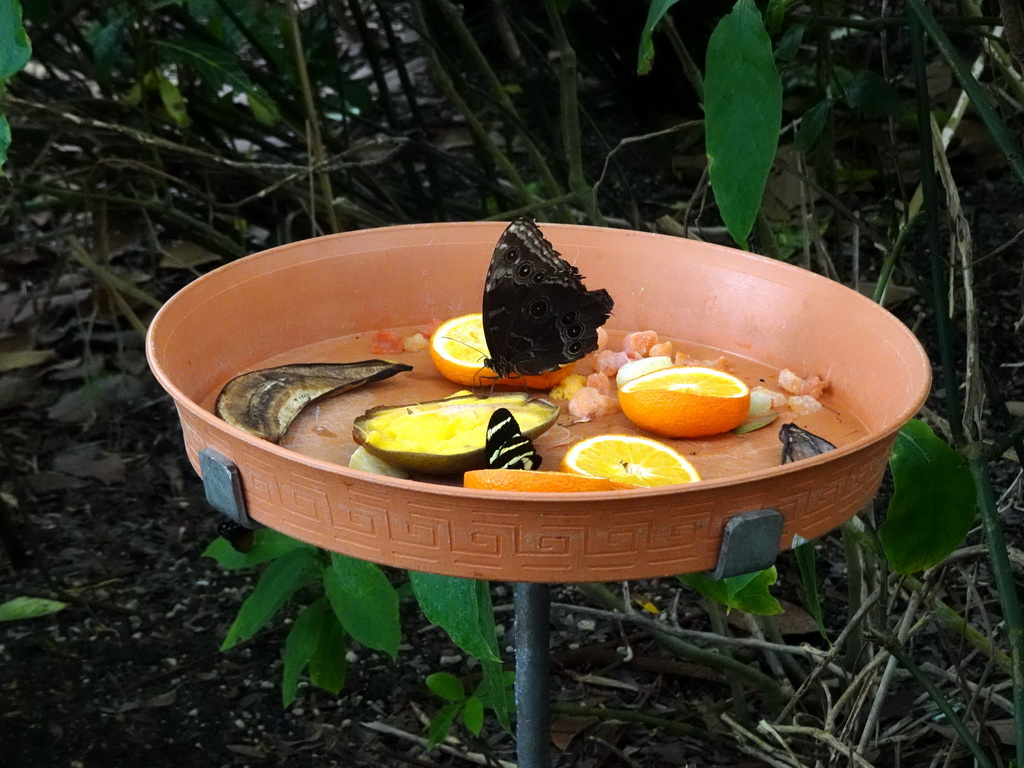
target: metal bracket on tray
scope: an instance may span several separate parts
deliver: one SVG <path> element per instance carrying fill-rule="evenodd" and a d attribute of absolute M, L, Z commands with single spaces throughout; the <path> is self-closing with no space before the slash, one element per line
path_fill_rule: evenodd
<path fill-rule="evenodd" d="M 233 461 L 211 448 L 204 448 L 199 453 L 200 470 L 207 500 L 213 507 L 232 521 L 245 528 L 252 529 L 259 527 L 259 523 L 251 519 L 247 511 L 242 491 L 240 473 Z"/>
<path fill-rule="evenodd" d="M 783 530 L 784 518 L 776 509 L 766 508 L 738 513 L 726 522 L 717 564 L 715 568 L 707 573 L 708 577 L 715 580 L 765 569 L 774 563 L 779 551 L 779 541 Z"/>

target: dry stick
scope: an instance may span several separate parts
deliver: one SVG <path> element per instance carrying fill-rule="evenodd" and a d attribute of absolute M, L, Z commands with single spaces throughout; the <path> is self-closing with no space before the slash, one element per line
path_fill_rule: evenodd
<path fill-rule="evenodd" d="M 607 154 L 599 177 L 592 186 L 595 195 L 606 177 L 611 159 L 618 151 L 629 145 L 645 141 L 663 136 L 692 127 L 703 125 L 704 120 L 691 120 L 655 132 L 622 138 Z"/>
<path fill-rule="evenodd" d="M 1013 704 L 1010 700 L 994 691 L 995 685 L 991 685 L 987 687 L 961 677 L 932 663 L 921 664 L 922 670 L 930 673 L 938 677 L 942 677 L 952 683 L 965 686 L 972 693 L 978 693 L 1001 708 L 1010 716 L 1014 716 Z"/>
<path fill-rule="evenodd" d="M 547 13 L 559 54 L 560 107 L 562 138 L 569 169 L 569 189 L 576 196 L 578 204 L 584 208 L 592 224 L 601 225 L 605 223 L 598 210 L 594 189 L 587 183 L 583 165 L 581 132 L 579 114 L 577 56 L 566 34 L 556 0 L 542 0 Z"/>
<path fill-rule="evenodd" d="M 848 745 L 843 743 L 831 733 L 820 729 L 802 726 L 787 726 L 778 725 L 770 727 L 782 735 L 790 734 L 808 736 L 827 745 L 835 752 L 837 758 L 842 757 L 848 758 L 854 764 L 863 768 L 872 768 L 872 764 L 861 755 L 859 751 L 855 751 Z"/>
<path fill-rule="evenodd" d="M 857 745 L 857 752 L 864 752 L 867 748 L 878 721 L 898 664 L 895 657 L 890 656 L 888 660 L 862 731 L 861 737 Z M 897 632 L 897 642 L 904 643 L 909 635 L 914 617 L 922 600 L 922 594 L 916 591 L 911 596 Z"/>
<path fill-rule="evenodd" d="M 735 739 L 735 745 L 740 751 L 757 758 L 776 768 L 803 768 L 802 764 L 793 756 L 787 745 L 783 747 L 783 753 L 773 748 L 727 715 L 723 713 L 719 717 L 731 730 Z"/>
<path fill-rule="evenodd" d="M 769 709 L 776 712 L 783 707 L 781 692 L 776 682 L 768 676 L 744 664 L 739 663 L 719 653 L 701 649 L 672 635 L 669 627 L 648 628 L 653 639 L 671 652 L 681 657 L 697 663 L 702 663 L 730 674 L 738 676 L 757 686 L 765 697 Z M 627 611 L 623 602 L 602 584 L 594 583 L 577 583 L 577 588 L 586 595 L 597 602 L 621 612 L 616 618 L 623 621 L 631 621 L 633 614 Z"/>
<path fill-rule="evenodd" d="M 434 4 L 438 7 L 476 66 L 476 73 L 482 76 L 488 88 L 489 94 L 497 104 L 511 119 L 535 168 L 539 174 L 548 194 L 553 197 L 563 197 L 564 191 L 551 170 L 542 152 L 527 129 L 506 89 L 466 25 L 462 13 L 450 0 L 433 0 Z M 513 43 L 516 40 L 506 20 L 502 27 Z M 562 213 L 571 220 L 571 211 L 565 206 Z M 501 10 L 497 9 L 495 15 L 504 15 Z"/>
<path fill-rule="evenodd" d="M 957 188 L 945 153 L 942 149 L 942 140 L 937 123 L 932 115 L 931 124 L 936 165 L 940 179 L 946 192 L 946 209 L 950 234 L 949 241 L 951 269 L 949 279 L 949 306 L 953 307 L 955 303 L 955 271 L 958 264 L 962 278 L 963 289 L 966 354 L 964 377 L 966 386 L 962 416 L 963 433 L 973 440 L 980 440 L 983 431 L 982 414 L 985 393 L 980 364 L 979 347 L 979 329 L 977 316 L 972 257 L 973 248 L 969 224 L 963 213 Z"/>
<path fill-rule="evenodd" d="M 302 43 L 296 4 L 298 0 L 289 0 L 286 4 L 288 12 L 292 46 L 306 113 L 307 137 L 315 164 L 322 165 L 326 157 L 326 152 L 320 135 L 319 118 L 309 77 Z M 334 206 L 334 195 L 329 175 L 320 171 L 317 175 L 324 206 L 332 234 L 341 231 L 336 210 Z M 320 229 L 315 215 L 311 221 L 314 228 Z M 318 207 L 314 203 L 314 211 Z"/>
<path fill-rule="evenodd" d="M 826 661 L 832 657 L 831 653 L 806 644 L 797 646 L 775 643 L 765 640 L 727 636 L 696 630 L 689 630 L 663 623 L 636 612 L 625 613 L 566 603 L 552 603 L 551 608 L 570 612 L 575 612 L 614 621 L 619 621 L 637 625 L 645 629 L 685 639 L 700 641 L 724 647 L 745 648 L 766 652 L 805 656 L 815 660 Z M 509 606 L 503 610 L 512 610 Z M 501 609 L 495 608 L 496 612 Z"/>
<path fill-rule="evenodd" d="M 433 71 L 436 82 L 452 105 L 460 114 L 483 150 L 490 156 L 492 160 L 505 174 L 523 204 L 535 203 L 536 197 L 529 189 L 512 162 L 497 146 L 475 112 L 461 96 L 451 76 L 441 61 L 429 32 L 422 5 L 423 0 L 413 0 L 412 6 L 417 30 L 424 42 L 424 52 L 429 65 Z"/>
<path fill-rule="evenodd" d="M 569 704 L 562 702 L 552 702 L 551 709 L 552 713 L 575 717 L 595 717 L 602 720 L 612 720 L 637 723 L 643 724 L 669 732 L 705 741 L 721 741 L 720 737 L 716 734 L 703 728 L 634 710 L 619 709 Z"/>
<path fill-rule="evenodd" d="M 795 707 L 804 692 L 808 690 L 827 668 L 842 674 L 846 671 L 834 666 L 833 661 L 845 644 L 847 639 L 854 630 L 862 621 L 869 610 L 873 607 L 880 597 L 880 593 L 876 591 L 865 599 L 859 611 L 850 620 L 837 639 L 828 653 L 809 674 L 774 722 L 778 723 L 786 719 Z"/>
<path fill-rule="evenodd" d="M 503 760 L 494 760 L 482 754 L 464 752 L 444 744 L 439 744 L 433 748 L 475 764 L 488 766 L 496 763 L 503 768 L 517 768 L 516 763 Z M 397 728 L 383 723 L 373 722 L 360 723 L 364 728 L 415 743 L 427 749 L 429 743 L 426 738 L 403 731 Z"/>

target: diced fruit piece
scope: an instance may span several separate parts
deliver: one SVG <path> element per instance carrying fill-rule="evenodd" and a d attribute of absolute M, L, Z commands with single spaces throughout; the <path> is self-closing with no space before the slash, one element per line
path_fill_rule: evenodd
<path fill-rule="evenodd" d="M 442 324 L 433 334 L 430 341 L 430 354 L 436 368 L 447 379 L 463 386 L 473 386 L 488 385 L 521 387 L 525 384 L 528 388 L 549 389 L 573 372 L 573 363 L 543 374 L 522 377 L 515 375 L 499 379 L 493 371 L 482 363 L 489 355 L 484 336 L 481 313 L 475 313 L 454 318 Z"/>
<path fill-rule="evenodd" d="M 628 382 L 619 390 L 619 402 L 626 416 L 636 425 L 651 432 L 670 437 L 700 437 L 726 432 L 738 426 L 745 418 L 749 407 L 750 393 L 748 387 L 734 376 L 714 369 L 699 367 L 671 368 L 651 372 Z"/>
<path fill-rule="evenodd" d="M 586 378 L 580 374 L 573 373 L 564 379 L 549 391 L 549 396 L 554 399 L 568 400 L 578 391 L 586 385 Z"/>
<path fill-rule="evenodd" d="M 629 357 L 634 359 L 647 356 L 651 348 L 659 342 L 658 335 L 654 330 L 645 330 L 626 334 L 623 340 L 622 349 Z"/>
<path fill-rule="evenodd" d="M 810 395 L 796 395 L 789 398 L 787 402 L 788 408 L 798 415 L 807 415 L 822 410 L 823 407 L 819 401 Z"/>
<path fill-rule="evenodd" d="M 635 435 L 615 434 L 605 434 L 586 439 L 573 445 L 562 459 L 561 467 L 563 471 L 594 477 L 605 477 L 613 480 L 638 486 L 654 486 L 693 482 L 700 479 L 698 472 L 684 457 L 670 447 L 653 439 Z"/>
<path fill-rule="evenodd" d="M 620 388 L 627 382 L 642 375 L 664 368 L 672 367 L 672 359 L 667 356 L 653 356 L 641 359 L 633 360 L 628 362 L 620 368 L 616 375 L 616 384 Z"/>
<path fill-rule="evenodd" d="M 769 401 L 769 409 L 780 410 L 786 407 L 788 397 L 784 394 L 761 386 L 756 386 L 751 391 L 751 412 L 754 412 L 753 406 L 755 396 L 759 402 L 764 401 Z"/>
<path fill-rule="evenodd" d="M 575 422 L 589 421 L 598 416 L 607 415 L 617 412 L 619 408 L 617 401 L 614 397 L 602 394 L 597 390 L 591 387 L 584 387 L 574 394 L 566 407 Z"/>
<path fill-rule="evenodd" d="M 630 360 L 629 356 L 624 352 L 616 352 L 606 349 L 598 352 L 595 357 L 595 365 L 597 372 L 610 376 L 616 375 L 619 369 Z"/>
<path fill-rule="evenodd" d="M 403 339 L 395 333 L 385 330 L 379 330 L 375 335 L 371 341 L 370 348 L 372 353 L 377 354 L 388 354 L 397 353 L 405 351 Z"/>
<path fill-rule="evenodd" d="M 588 376 L 586 380 L 586 386 L 596 390 L 601 394 L 606 395 L 612 395 L 612 390 L 611 379 L 607 375 L 600 373 L 593 373 Z"/>
<path fill-rule="evenodd" d="M 485 469 L 466 472 L 464 476 L 464 487 L 468 488 L 488 490 L 524 492 L 591 492 L 629 489 L 636 486 L 604 478 L 586 476 L 567 472 L 536 471 L 495 469 Z"/>
<path fill-rule="evenodd" d="M 802 378 L 792 371 L 788 369 L 784 369 L 779 372 L 778 383 L 779 387 L 785 391 L 795 395 L 800 393 L 804 382 Z"/>
<path fill-rule="evenodd" d="M 455 474 L 486 466 L 485 440 L 487 424 L 494 410 L 502 406 L 514 414 L 524 436 L 534 439 L 555 423 L 561 408 L 544 400 L 532 398 L 522 392 L 489 395 L 470 395 L 420 403 L 372 408 L 354 421 L 353 436 L 356 442 L 388 463 L 411 471 L 432 474 Z"/>
<path fill-rule="evenodd" d="M 648 352 L 648 357 L 660 357 L 662 356 L 670 358 L 674 356 L 674 346 L 672 341 L 665 341 L 653 345 Z"/>
<path fill-rule="evenodd" d="M 425 335 L 421 333 L 415 333 L 403 339 L 403 349 L 407 352 L 417 352 L 427 348 L 429 344 L 429 342 Z"/>

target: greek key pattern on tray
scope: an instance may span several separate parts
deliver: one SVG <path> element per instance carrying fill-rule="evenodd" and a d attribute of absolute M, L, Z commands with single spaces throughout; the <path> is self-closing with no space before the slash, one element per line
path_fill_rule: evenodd
<path fill-rule="evenodd" d="M 793 473 L 744 484 L 745 493 L 737 499 L 735 487 L 709 492 L 651 497 L 624 510 L 618 502 L 523 504 L 518 509 L 498 500 L 447 496 L 428 488 L 388 486 L 336 474 L 298 460 L 287 461 L 182 411 L 183 437 L 195 467 L 197 451 L 210 446 L 232 459 L 239 468 L 249 514 L 259 522 L 319 546 L 376 562 L 416 570 L 488 579 L 561 582 L 626 579 L 710 570 L 716 563 L 724 524 L 736 513 L 774 505 L 786 519 L 780 547 L 788 548 L 797 534 L 807 540 L 820 536 L 851 516 L 871 498 L 881 479 L 891 444 L 876 444 L 826 465 L 828 472 Z"/>

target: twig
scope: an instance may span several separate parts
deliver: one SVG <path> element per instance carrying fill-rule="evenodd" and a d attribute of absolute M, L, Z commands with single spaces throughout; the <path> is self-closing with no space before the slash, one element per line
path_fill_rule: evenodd
<path fill-rule="evenodd" d="M 297 0 L 288 0 L 285 4 L 287 8 L 294 57 L 306 112 L 307 138 L 315 165 L 322 165 L 326 157 L 325 149 L 320 135 L 319 118 L 306 64 L 296 4 Z M 341 231 L 336 209 L 334 205 L 334 195 L 329 175 L 321 172 L 317 174 L 326 215 L 332 234 Z M 316 229 L 317 223 L 314 217 L 312 224 Z"/>
<path fill-rule="evenodd" d="M 563 143 L 569 170 L 569 187 L 580 205 L 585 209 L 591 222 L 601 226 L 604 222 L 598 210 L 594 188 L 587 184 L 583 165 L 577 77 L 577 55 L 566 34 L 556 0 L 542 0 L 554 35 L 559 55 L 560 112 Z"/>
<path fill-rule="evenodd" d="M 834 752 L 837 758 L 846 758 L 862 768 L 872 768 L 872 764 L 850 745 L 843 743 L 831 733 L 820 729 L 803 726 L 795 726 L 771 725 L 763 723 L 757 728 L 763 732 L 775 731 L 780 735 L 796 735 L 807 736 L 825 744 Z"/>
<path fill-rule="evenodd" d="M 494 759 L 482 754 L 464 752 L 444 744 L 439 744 L 434 748 L 446 753 L 478 765 L 490 766 L 496 764 L 504 768 L 517 768 L 517 764 L 509 761 Z M 370 730 L 399 738 L 403 740 L 413 742 L 427 749 L 429 743 L 426 738 L 410 733 L 384 723 L 374 722 L 361 722 L 362 726 Z"/>

